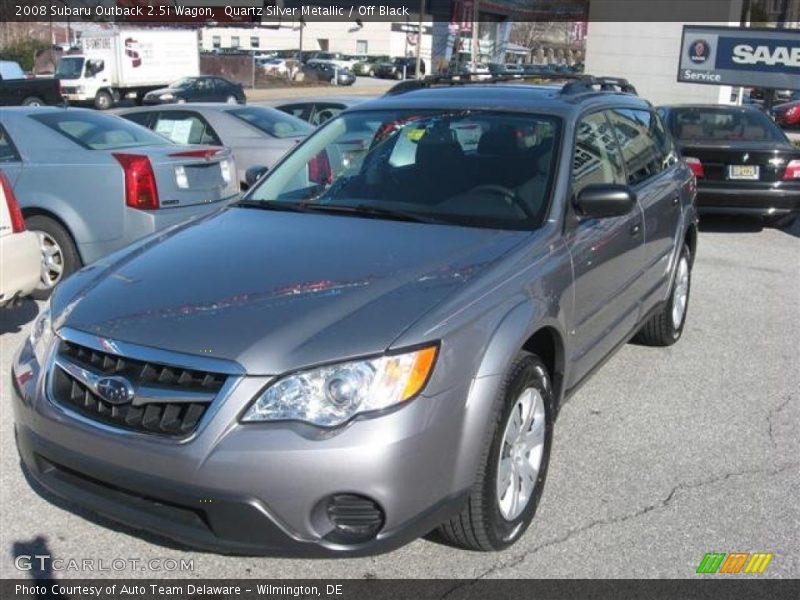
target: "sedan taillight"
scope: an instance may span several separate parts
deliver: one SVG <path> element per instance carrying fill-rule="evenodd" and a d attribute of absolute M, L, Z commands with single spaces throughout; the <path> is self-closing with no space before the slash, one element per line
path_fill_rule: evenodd
<path fill-rule="evenodd" d="M 0 184 L 4 193 L 11 221 L 12 233 L 20 233 L 25 231 L 25 226 L 24 219 L 18 204 L 11 185 L 5 174 L 0 170 Z"/>
<path fill-rule="evenodd" d="M 691 157 L 684 157 L 684 160 L 688 167 L 690 168 L 697 178 L 704 178 L 704 168 L 702 163 L 699 158 Z"/>
<path fill-rule="evenodd" d="M 783 180 L 800 180 L 800 160 L 791 160 L 785 169 Z"/>
<path fill-rule="evenodd" d="M 123 168 L 125 179 L 126 205 L 133 208 L 150 210 L 159 208 L 159 199 L 156 181 L 150 160 L 148 156 L 120 153 L 113 153 L 113 155 Z"/>

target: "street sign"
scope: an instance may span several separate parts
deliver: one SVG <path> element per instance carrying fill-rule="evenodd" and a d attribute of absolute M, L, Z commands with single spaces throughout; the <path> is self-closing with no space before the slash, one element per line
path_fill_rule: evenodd
<path fill-rule="evenodd" d="M 684 26 L 680 52 L 678 82 L 714 85 L 727 85 L 781 89 L 800 89 L 800 30 L 698 26 Z"/>

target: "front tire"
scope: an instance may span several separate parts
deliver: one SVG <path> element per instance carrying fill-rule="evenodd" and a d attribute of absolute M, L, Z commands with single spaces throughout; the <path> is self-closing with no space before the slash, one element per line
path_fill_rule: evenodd
<path fill-rule="evenodd" d="M 226 100 L 226 103 L 229 104 L 238 104 L 238 101 L 235 95 L 229 95 Z"/>
<path fill-rule="evenodd" d="M 113 107 L 114 103 L 114 98 L 109 92 L 105 91 L 99 91 L 96 95 L 94 103 L 96 110 L 107 110 Z"/>
<path fill-rule="evenodd" d="M 478 473 L 465 506 L 460 513 L 440 526 L 439 533 L 450 544 L 467 549 L 482 551 L 499 551 L 515 543 L 527 529 L 535 514 L 545 482 L 552 438 L 552 419 L 553 389 L 547 368 L 536 355 L 522 351 L 512 363 L 495 403 L 491 429 L 485 441 Z"/>
<path fill-rule="evenodd" d="M 651 317 L 637 334 L 634 341 L 644 345 L 661 347 L 670 346 L 677 342 L 681 337 L 688 311 L 689 298 L 691 286 L 691 272 L 692 258 L 688 246 L 684 244 L 676 266 L 676 270 L 669 298 L 662 310 Z"/>
<path fill-rule="evenodd" d="M 53 219 L 40 215 L 34 215 L 25 220 L 26 228 L 38 235 L 42 255 L 42 259 L 39 284 L 31 296 L 38 300 L 46 300 L 50 295 L 54 287 L 62 280 L 82 266 L 80 257 L 72 237 L 62 225 Z"/>

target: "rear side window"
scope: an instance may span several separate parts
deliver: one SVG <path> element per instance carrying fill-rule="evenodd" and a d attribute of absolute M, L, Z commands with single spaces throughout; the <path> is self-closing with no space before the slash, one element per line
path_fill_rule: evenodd
<path fill-rule="evenodd" d="M 222 146 L 222 144 L 216 133 L 207 122 L 197 113 L 189 111 L 163 111 L 158 115 L 152 128 L 155 132 L 178 144 L 205 144 Z"/>
<path fill-rule="evenodd" d="M 572 168 L 573 193 L 577 195 L 582 189 L 591 184 L 620 184 L 624 182 L 624 171 L 622 166 L 614 133 L 604 113 L 599 112 L 587 116 L 578 124 Z"/>
<path fill-rule="evenodd" d="M 135 113 L 127 114 L 121 116 L 126 119 L 140 125 L 145 127 L 149 127 L 150 119 L 153 113 L 147 112 L 139 112 Z"/>
<path fill-rule="evenodd" d="M 668 165 L 668 157 L 666 153 L 666 146 L 665 134 L 660 122 L 653 112 L 647 110 L 627 109 L 616 109 L 608 113 L 621 149 L 627 173 L 628 185 L 637 185 L 661 173 Z"/>
<path fill-rule="evenodd" d="M 310 123 L 315 126 L 319 126 L 330 119 L 336 116 L 346 108 L 342 105 L 336 104 L 317 103 L 315 107 L 315 111 Z"/>
<path fill-rule="evenodd" d="M 68 109 L 61 111 L 30 115 L 29 118 L 39 122 L 49 128 L 86 149 L 95 150 L 113 150 L 148 145 L 166 145 L 168 142 L 147 129 L 119 117 L 101 114 L 87 110 Z"/>
<path fill-rule="evenodd" d="M 293 116 L 304 121 L 308 121 L 309 117 L 309 113 L 310 105 L 306 103 L 297 104 L 285 105 L 277 107 L 280 111 Z"/>
<path fill-rule="evenodd" d="M 249 124 L 262 132 L 277 138 L 288 138 L 308 135 L 314 129 L 305 122 L 282 111 L 263 107 L 245 107 L 228 110 L 227 113 Z"/>
<path fill-rule="evenodd" d="M 5 162 L 15 162 L 19 160 L 19 157 L 13 144 L 6 131 L 0 126 L 0 163 Z"/>

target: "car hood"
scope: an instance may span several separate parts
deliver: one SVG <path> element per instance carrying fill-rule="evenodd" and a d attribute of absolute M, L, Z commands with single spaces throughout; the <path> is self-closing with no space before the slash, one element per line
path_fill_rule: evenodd
<path fill-rule="evenodd" d="M 114 263 L 77 274 L 86 279 L 69 298 L 59 298 L 54 310 L 58 327 L 66 326 L 105 338 L 178 352 L 238 361 L 250 374 L 272 375 L 320 363 L 383 352 L 413 323 L 447 297 L 468 284 L 531 234 L 527 233 L 327 215 L 299 214 L 233 207 L 203 221 L 177 229 L 138 246 Z"/>
<path fill-rule="evenodd" d="M 181 94 L 185 92 L 185 90 L 180 88 L 172 88 L 167 87 L 163 88 L 157 89 L 151 91 L 146 94 L 152 97 L 159 96 L 166 93 L 172 93 L 173 95 L 177 95 Z"/>

